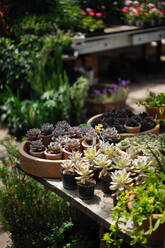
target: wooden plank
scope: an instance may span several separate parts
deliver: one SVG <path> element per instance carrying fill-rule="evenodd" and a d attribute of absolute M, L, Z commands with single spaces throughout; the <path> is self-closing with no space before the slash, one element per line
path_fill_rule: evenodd
<path fill-rule="evenodd" d="M 154 41 L 158 41 L 162 39 L 163 38 L 165 38 L 165 29 L 163 30 L 153 32 L 149 32 L 145 33 L 135 34 L 131 35 L 132 39 L 132 45 L 139 45 L 147 43 Z"/>

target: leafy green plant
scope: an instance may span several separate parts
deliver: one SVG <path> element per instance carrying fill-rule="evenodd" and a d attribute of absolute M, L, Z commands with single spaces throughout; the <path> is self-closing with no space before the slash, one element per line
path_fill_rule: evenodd
<path fill-rule="evenodd" d="M 165 105 L 165 93 L 161 93 L 157 94 L 153 92 L 149 92 L 149 95 L 143 100 L 139 100 L 137 103 L 137 104 L 142 105 L 146 105 L 146 104 L 150 106 L 151 107 L 164 107 Z"/>

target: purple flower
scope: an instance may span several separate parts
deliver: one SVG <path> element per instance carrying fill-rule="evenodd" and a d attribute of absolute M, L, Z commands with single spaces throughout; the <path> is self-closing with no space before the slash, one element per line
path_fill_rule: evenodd
<path fill-rule="evenodd" d="M 123 80 L 120 78 L 118 78 L 119 85 L 123 87 L 126 87 L 129 83 L 130 85 L 130 80 Z"/>

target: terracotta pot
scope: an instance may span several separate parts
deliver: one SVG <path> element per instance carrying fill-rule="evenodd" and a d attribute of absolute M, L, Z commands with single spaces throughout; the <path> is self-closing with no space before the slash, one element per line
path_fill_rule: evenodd
<path fill-rule="evenodd" d="M 91 148 L 94 146 L 92 145 L 88 145 L 86 141 L 84 139 L 82 143 L 83 150 L 88 150 L 86 149 Z M 100 139 L 99 141 L 96 145 L 96 150 L 98 150 L 100 146 L 100 145 L 102 142 Z"/>
<path fill-rule="evenodd" d="M 44 159 L 45 158 L 44 151 L 38 152 L 36 152 L 29 150 L 29 154 L 35 157 Z"/>
<path fill-rule="evenodd" d="M 156 248 L 159 247 L 163 247 L 163 242 L 165 235 L 165 223 L 161 224 L 160 224 L 158 228 L 153 232 L 152 233 L 148 238 L 147 245 L 150 245 L 148 246 Z M 137 229 L 137 231 L 143 230 L 146 231 L 148 230 L 149 222 L 149 218 L 145 219 L 147 220 L 144 220 L 141 226 L 138 225 L 134 219 L 133 221 L 134 225 Z M 152 222 L 154 226 L 156 222 L 159 217 L 163 217 L 163 214 L 152 214 Z M 130 197 L 130 201 L 128 203 L 128 207 L 129 209 L 133 208 L 132 201 L 132 200 L 136 198 L 136 194 L 132 194 Z"/>
<path fill-rule="evenodd" d="M 149 105 L 145 105 L 145 106 L 147 113 L 155 119 L 165 119 L 165 107 L 150 107 Z M 162 113 L 163 114 L 160 113 L 161 111 Z"/>
<path fill-rule="evenodd" d="M 46 136 L 42 135 L 41 134 L 42 141 L 45 147 L 46 147 L 50 144 L 51 140 L 52 134 Z"/>
<path fill-rule="evenodd" d="M 64 160 L 70 159 L 70 157 L 72 153 L 67 151 L 67 149 L 66 151 L 64 147 L 63 149 L 63 156 Z"/>
<path fill-rule="evenodd" d="M 51 154 L 46 151 L 48 150 L 44 151 L 44 152 L 46 159 L 53 160 L 62 160 L 63 153 L 61 152 L 57 154 L 53 153 L 55 154 Z"/>
<path fill-rule="evenodd" d="M 128 126 L 125 124 L 124 127 L 125 128 L 127 133 L 139 133 L 140 132 L 141 124 L 139 124 L 139 125 L 134 127 Z"/>

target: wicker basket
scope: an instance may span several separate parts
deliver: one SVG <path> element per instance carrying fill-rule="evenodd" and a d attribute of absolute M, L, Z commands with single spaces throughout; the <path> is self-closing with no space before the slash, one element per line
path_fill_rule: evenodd
<path fill-rule="evenodd" d="M 27 173 L 38 177 L 47 178 L 61 178 L 60 170 L 61 166 L 61 164 L 63 160 L 53 160 L 43 159 L 37 158 L 32 156 L 27 153 L 27 147 L 28 145 L 26 141 L 22 143 L 21 144 L 19 150 L 20 160 L 20 164 L 22 169 Z"/>
<path fill-rule="evenodd" d="M 88 99 L 86 100 L 86 104 L 88 111 L 89 114 L 95 114 L 102 113 L 107 111 L 111 108 L 119 109 L 125 107 L 127 98 L 128 96 L 128 88 L 124 88 L 125 92 L 125 97 L 114 101 L 112 102 L 98 102 L 94 100 L 90 99 Z M 92 86 L 90 90 L 90 91 L 94 89 L 95 88 L 100 90 L 106 88 L 112 88 L 115 86 L 111 84 L 97 84 L 93 86 Z"/>
<path fill-rule="evenodd" d="M 128 137 L 128 138 L 131 137 L 136 136 L 145 135 L 149 133 L 152 133 L 158 135 L 159 133 L 160 126 L 158 123 L 154 128 L 143 132 L 135 133 L 120 133 L 121 140 L 122 139 L 124 139 Z M 91 118 L 87 121 L 87 124 L 91 125 L 92 121 L 97 118 L 102 116 L 102 114 L 97 114 L 99 115 L 96 115 Z"/>

